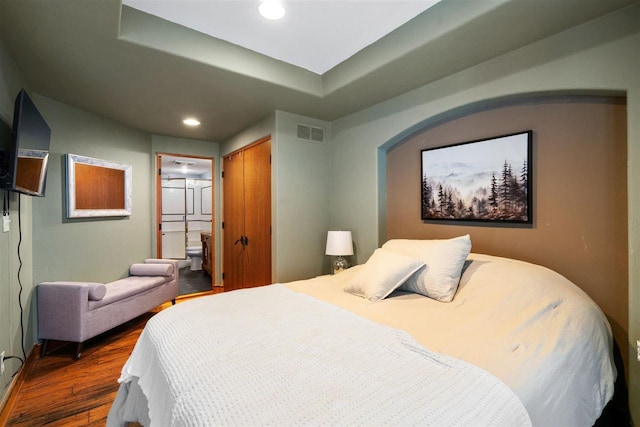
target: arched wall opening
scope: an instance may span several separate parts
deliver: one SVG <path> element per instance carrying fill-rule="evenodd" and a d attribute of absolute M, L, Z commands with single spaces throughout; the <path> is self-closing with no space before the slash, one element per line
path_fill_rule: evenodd
<path fill-rule="evenodd" d="M 520 259 L 542 265 L 557 271 L 581 287 L 602 309 L 608 318 L 627 365 L 628 319 L 628 221 L 627 198 L 627 113 L 626 98 L 617 94 L 554 94 L 489 100 L 448 111 L 427 119 L 398 135 L 380 148 L 378 159 L 380 231 L 380 243 L 392 238 L 448 238 L 470 233 L 474 252 Z M 533 224 L 529 226 L 464 222 L 439 222 L 422 221 L 420 214 L 420 150 L 517 132 L 533 130 Z"/>

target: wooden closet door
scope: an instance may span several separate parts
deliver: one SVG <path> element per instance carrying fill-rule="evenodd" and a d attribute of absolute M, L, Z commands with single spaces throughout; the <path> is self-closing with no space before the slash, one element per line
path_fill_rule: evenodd
<path fill-rule="evenodd" d="M 223 185 L 223 219 L 224 223 L 223 234 L 223 282 L 225 291 L 237 289 L 244 287 L 243 264 L 243 245 L 238 241 L 244 234 L 244 179 L 243 152 L 238 152 L 223 158 L 223 168 L 224 172 Z"/>
<path fill-rule="evenodd" d="M 246 287 L 260 286 L 270 284 L 272 280 L 271 273 L 271 148 L 270 139 L 251 147 L 244 151 L 244 177 L 245 235 L 248 241 L 245 249 L 246 253 L 244 273 Z"/>

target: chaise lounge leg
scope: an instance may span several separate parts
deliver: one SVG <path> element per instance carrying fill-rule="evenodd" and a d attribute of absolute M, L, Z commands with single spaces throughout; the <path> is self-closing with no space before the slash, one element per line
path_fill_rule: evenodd
<path fill-rule="evenodd" d="M 83 343 L 81 342 L 77 343 L 76 344 L 76 351 L 74 356 L 74 360 L 78 360 L 80 358 L 83 347 Z"/>
<path fill-rule="evenodd" d="M 41 358 L 46 356 L 48 344 L 48 340 L 44 339 L 40 349 L 40 356 Z"/>

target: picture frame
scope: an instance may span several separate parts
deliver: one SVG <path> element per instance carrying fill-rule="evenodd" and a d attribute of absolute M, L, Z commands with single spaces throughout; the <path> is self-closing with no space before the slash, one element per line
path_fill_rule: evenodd
<path fill-rule="evenodd" d="M 74 154 L 66 154 L 66 188 L 67 218 L 108 217 L 121 217 L 130 216 L 132 212 L 132 166 L 117 163 Z"/>
<path fill-rule="evenodd" d="M 532 130 L 526 131 L 439 147 L 421 150 L 421 217 L 423 221 L 464 221 L 502 223 L 516 223 L 531 224 L 533 220 L 532 191 Z"/>

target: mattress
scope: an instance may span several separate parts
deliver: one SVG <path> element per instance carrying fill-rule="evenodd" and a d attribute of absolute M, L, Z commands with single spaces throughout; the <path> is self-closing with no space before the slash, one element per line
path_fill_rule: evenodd
<path fill-rule="evenodd" d="M 449 303 L 443 303 L 414 293 L 396 292 L 386 299 L 372 303 L 341 291 L 342 287 L 360 268 L 355 267 L 335 276 L 329 276 L 287 284 L 290 288 L 329 302 L 376 322 L 407 331 L 426 348 L 458 358 L 483 368 L 500 379 L 513 390 L 526 407 L 534 426 L 592 426 L 612 396 L 616 374 L 612 353 L 612 335 L 609 323 L 599 307 L 577 286 L 559 274 L 544 267 L 516 260 L 472 253 L 468 258 L 455 299 Z"/>
<path fill-rule="evenodd" d="M 343 292 L 344 285 L 362 267 L 355 267 L 334 276 L 324 276 L 279 286 L 322 302 L 380 326 L 405 333 L 421 348 L 475 367 L 505 385 L 523 406 L 532 424 L 543 426 L 567 426 L 592 425 L 612 396 L 616 373 L 612 357 L 612 340 L 610 328 L 603 313 L 587 295 L 562 276 L 546 268 L 518 261 L 478 254 L 470 254 L 455 297 L 451 303 L 439 302 L 418 294 L 396 291 L 383 300 L 374 302 Z M 139 374 L 128 372 L 125 365 L 119 395 L 110 414 L 110 425 L 119 425 L 118 420 L 127 419 L 148 424 L 148 405 L 157 405 L 150 393 L 138 384 Z M 289 424 L 317 424 L 318 419 L 309 419 L 307 423 L 293 422 Z M 203 363 L 199 369 L 206 369 L 207 363 Z"/>

